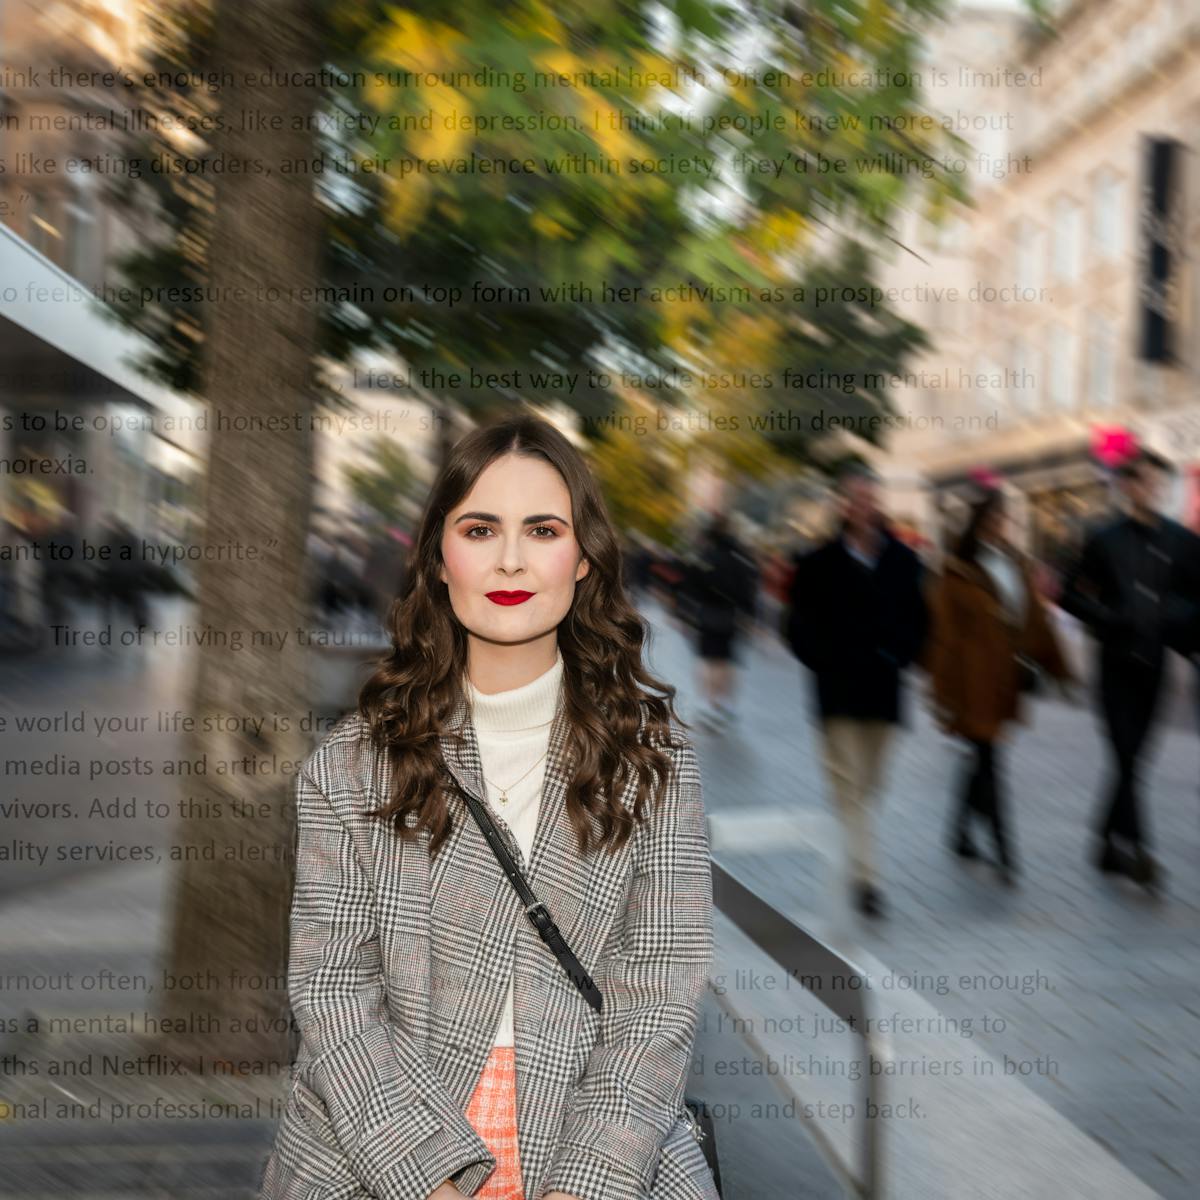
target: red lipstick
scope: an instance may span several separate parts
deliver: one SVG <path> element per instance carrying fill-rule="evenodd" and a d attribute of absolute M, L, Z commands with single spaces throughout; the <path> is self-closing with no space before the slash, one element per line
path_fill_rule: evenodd
<path fill-rule="evenodd" d="M 498 604 L 507 606 L 519 604 L 532 597 L 534 593 L 523 591 L 494 591 L 486 594 L 489 599 Z"/>

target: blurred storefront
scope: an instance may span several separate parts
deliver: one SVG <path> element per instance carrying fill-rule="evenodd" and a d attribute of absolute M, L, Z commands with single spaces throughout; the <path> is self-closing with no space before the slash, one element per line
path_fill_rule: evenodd
<path fill-rule="evenodd" d="M 117 282 L 116 261 L 153 228 L 153 215 L 140 203 L 117 203 L 110 173 L 125 162 L 118 136 L 128 104 L 117 84 L 104 82 L 136 59 L 142 9 L 137 4 L 72 2 L 48 7 L 15 0 L 0 6 L 0 102 L 6 169 L 0 176 L 0 516 L 26 532 L 55 525 L 69 514 L 82 536 L 95 536 L 107 517 L 119 518 L 146 535 L 180 539 L 190 522 L 204 441 L 196 431 L 198 407 L 142 375 L 132 363 L 146 351 L 140 339 L 106 318 L 97 295 Z"/>
<path fill-rule="evenodd" d="M 92 536 L 108 516 L 119 517 L 146 534 L 166 534 L 181 522 L 178 509 L 191 504 L 204 441 L 194 431 L 193 404 L 140 376 L 128 360 L 143 349 L 139 340 L 107 321 L 77 282 L 4 227 L 0 225 L 0 278 L 11 282 L 0 293 L 0 514 L 23 529 L 31 522 L 54 524 L 63 513 L 74 513 L 81 535 Z M 65 298 L 55 305 L 38 301 L 47 291 Z"/>
<path fill-rule="evenodd" d="M 1143 424 L 1142 437 L 1146 444 L 1171 461 L 1177 470 L 1172 507 L 1181 519 L 1193 529 L 1200 533 L 1200 390 L 1191 402 L 1181 406 L 1175 410 L 1160 414 Z"/>
<path fill-rule="evenodd" d="M 1078 545 L 1085 529 L 1111 511 L 1113 502 L 1109 478 L 1093 457 L 1087 442 L 1047 450 L 1040 458 L 1026 454 L 1010 460 L 990 459 L 988 468 L 1000 476 L 1010 501 L 1010 509 L 1021 542 L 1027 551 L 1056 570 L 1061 570 Z M 959 471 L 930 476 L 928 483 L 933 497 L 941 540 L 958 528 L 964 505 L 976 486 L 972 473 Z"/>

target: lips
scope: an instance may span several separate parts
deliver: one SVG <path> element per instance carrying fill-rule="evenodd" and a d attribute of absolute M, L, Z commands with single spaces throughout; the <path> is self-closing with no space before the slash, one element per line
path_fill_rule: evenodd
<path fill-rule="evenodd" d="M 498 604 L 508 606 L 519 604 L 531 598 L 534 594 L 526 591 L 494 591 L 486 594 L 489 599 Z"/>

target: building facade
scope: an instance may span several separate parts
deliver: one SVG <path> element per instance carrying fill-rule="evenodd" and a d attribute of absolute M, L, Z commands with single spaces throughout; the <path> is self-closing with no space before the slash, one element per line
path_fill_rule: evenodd
<path fill-rule="evenodd" d="M 119 282 L 119 260 L 154 231 L 153 207 L 141 196 L 121 202 L 111 185 L 132 167 L 121 136 L 132 113 L 117 74 L 136 65 L 143 30 L 141 6 L 133 2 L 40 4 L 13 0 L 0 7 L 0 304 L 0 516 L 29 535 L 54 527 L 68 514 L 83 537 L 98 537 L 107 519 L 117 517 L 144 532 L 170 535 L 188 501 L 189 484 L 198 470 L 202 443 L 186 435 L 172 436 L 171 425 L 186 426 L 187 400 L 143 377 L 133 363 L 147 349 L 138 338 L 106 318 L 101 297 Z"/>
<path fill-rule="evenodd" d="M 945 528 L 974 472 L 984 467 L 1000 474 L 1012 495 L 1027 548 L 1052 562 L 1078 538 L 1082 525 L 1110 504 L 1110 487 L 1092 451 L 1106 427 L 1126 428 L 1178 465 L 1180 486 L 1171 506 L 1183 516 L 1196 515 L 1200 454 L 1200 354 L 1200 281 L 1193 253 L 1200 241 L 1200 7 L 1191 0 L 1074 0 L 1060 6 L 1054 35 L 1039 32 L 1018 14 L 965 9 L 931 42 L 931 55 L 959 90 L 928 93 L 931 108 L 958 116 L 972 148 L 965 154 L 973 201 L 935 231 L 914 215 L 912 229 L 926 262 L 898 259 L 889 266 L 890 280 L 927 284 L 907 314 L 928 330 L 934 345 L 892 396 L 905 417 L 879 463 L 890 481 L 894 504 L 913 509 L 932 532 Z"/>

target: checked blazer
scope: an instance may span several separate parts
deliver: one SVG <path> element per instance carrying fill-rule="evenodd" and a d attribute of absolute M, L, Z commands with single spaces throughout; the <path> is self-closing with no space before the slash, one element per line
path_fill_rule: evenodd
<path fill-rule="evenodd" d="M 693 746 L 676 726 L 665 795 L 622 848 L 580 855 L 565 804 L 570 768 L 561 695 L 548 746 L 544 790 L 529 862 L 497 814 L 508 848 L 605 999 L 602 1014 L 595 1013 L 533 929 L 457 788 L 486 801 L 478 743 L 465 697 L 451 717 L 441 738 L 454 830 L 432 860 L 426 833 L 404 842 L 383 821 L 363 815 L 386 797 L 388 764 L 364 737 L 365 724 L 357 714 L 345 718 L 307 759 L 297 779 L 296 883 L 291 905 L 288 991 L 301 1038 L 288 1097 L 261 1185 L 260 1200 L 423 1200 L 448 1177 L 468 1196 L 480 1188 L 496 1161 L 463 1114 L 489 1054 L 513 974 L 519 1148 L 525 1200 L 558 1190 L 589 1200 L 717 1200 L 715 1185 L 689 1127 L 682 1098 L 713 951 L 711 873 L 699 770 Z M 620 801 L 631 808 L 637 780 L 630 780 Z"/>

